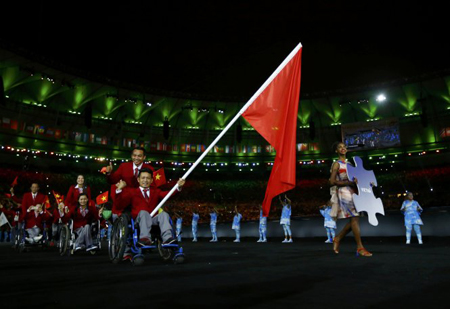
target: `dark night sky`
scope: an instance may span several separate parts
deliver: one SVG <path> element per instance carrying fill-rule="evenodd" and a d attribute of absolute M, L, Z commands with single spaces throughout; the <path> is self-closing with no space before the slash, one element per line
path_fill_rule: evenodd
<path fill-rule="evenodd" d="M 219 97 L 248 97 L 257 89 L 298 42 L 303 43 L 302 93 L 309 93 L 362 86 L 443 69 L 450 68 L 450 51 L 446 10 L 426 4 L 379 2 L 369 5 L 362 1 L 352 5 L 349 1 L 241 1 L 234 4 L 230 1 L 185 1 L 180 4 L 168 1 L 137 1 L 116 5 L 93 6 L 93 1 L 61 6 L 38 2 L 26 6 L 13 4 L 3 13 L 1 39 L 68 65 L 114 78 L 164 90 L 209 94 Z"/>

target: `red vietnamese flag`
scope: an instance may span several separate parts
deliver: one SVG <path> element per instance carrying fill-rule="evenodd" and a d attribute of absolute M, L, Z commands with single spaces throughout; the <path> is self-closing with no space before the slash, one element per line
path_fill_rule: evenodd
<path fill-rule="evenodd" d="M 103 204 L 107 202 L 108 202 L 108 197 L 109 191 L 107 191 L 101 194 L 96 197 L 96 204 L 99 205 Z"/>
<path fill-rule="evenodd" d="M 11 185 L 11 187 L 15 187 L 18 183 L 18 177 L 17 175 Z"/>
<path fill-rule="evenodd" d="M 45 207 L 45 209 L 49 209 L 51 206 L 48 196 L 45 197 L 45 203 L 44 201 Z"/>
<path fill-rule="evenodd" d="M 166 184 L 166 179 L 165 175 L 164 170 L 163 168 L 158 169 L 160 170 L 155 171 L 153 177 L 155 186 L 158 187 L 162 185 Z"/>
<path fill-rule="evenodd" d="M 297 47 L 279 68 L 279 72 L 242 115 L 276 150 L 275 160 L 266 191 L 265 198 L 263 202 L 263 215 L 267 217 L 269 213 L 272 199 L 278 195 L 294 188 L 296 183 L 296 142 L 297 120 L 300 90 L 301 70 L 301 56 L 302 48 L 300 44 Z"/>
<path fill-rule="evenodd" d="M 64 196 L 62 196 L 58 193 L 53 190 L 52 191 L 52 192 L 54 196 L 57 203 L 58 204 L 64 201 Z"/>

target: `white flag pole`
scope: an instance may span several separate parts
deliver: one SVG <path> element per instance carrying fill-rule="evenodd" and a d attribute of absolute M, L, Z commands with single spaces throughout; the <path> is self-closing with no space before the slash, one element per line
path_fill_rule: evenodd
<path fill-rule="evenodd" d="M 236 115 L 221 132 L 196 161 L 183 176 L 182 179 L 186 179 L 189 175 L 202 160 L 217 143 L 229 129 L 239 118 L 246 110 L 256 99 L 267 87 L 279 73 L 287 64 L 298 52 L 302 48 L 302 44 L 300 42 L 294 49 L 271 75 L 265 82 L 255 93 Z M 154 216 L 156 212 L 160 209 L 178 187 L 178 182 L 164 198 L 152 212 L 150 216 Z"/>

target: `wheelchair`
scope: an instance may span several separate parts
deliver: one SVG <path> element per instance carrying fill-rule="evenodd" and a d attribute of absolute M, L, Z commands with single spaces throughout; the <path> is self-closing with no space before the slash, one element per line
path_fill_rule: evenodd
<path fill-rule="evenodd" d="M 25 252 L 23 251 L 28 251 L 29 248 L 34 247 L 41 247 L 46 249 L 48 245 L 48 234 L 45 223 L 43 223 L 42 236 L 38 241 L 30 241 L 28 233 L 25 228 L 27 222 L 23 221 L 25 222 L 20 223 L 16 232 L 14 242 L 14 248 L 20 253 Z"/>
<path fill-rule="evenodd" d="M 72 219 L 66 224 L 61 224 L 61 228 L 59 234 L 59 239 L 57 243 L 57 246 L 59 250 L 59 254 L 62 256 L 69 256 L 75 254 L 75 243 L 78 236 L 76 232 L 74 231 L 73 226 L 73 220 Z M 92 238 L 93 245 L 98 247 L 95 249 L 88 252 L 92 255 L 96 255 L 97 251 L 101 249 L 102 244 L 101 240 L 100 227 L 100 221 L 98 220 L 90 225 L 90 231 Z"/>
<path fill-rule="evenodd" d="M 160 234 L 160 230 L 158 226 L 153 226 L 151 230 L 151 238 L 154 244 L 147 246 L 138 246 L 139 234 L 139 225 L 131 217 L 129 213 L 124 213 L 119 217 L 117 218 L 113 224 L 110 240 L 108 244 L 109 257 L 112 263 L 117 264 L 123 260 L 123 256 L 127 247 L 131 250 L 133 265 L 138 266 L 142 265 L 144 262 L 144 253 L 148 252 L 157 251 L 163 260 L 167 262 L 172 260 L 174 264 L 182 264 L 185 260 L 185 256 L 182 248 L 177 244 L 163 244 Z"/>

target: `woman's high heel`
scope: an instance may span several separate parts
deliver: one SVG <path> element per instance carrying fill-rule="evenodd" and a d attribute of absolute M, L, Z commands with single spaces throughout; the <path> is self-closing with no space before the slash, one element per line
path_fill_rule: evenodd
<path fill-rule="evenodd" d="M 371 257 L 372 255 L 372 253 L 371 253 L 364 248 L 363 247 L 358 249 L 357 248 L 356 256 L 358 256 Z"/>

